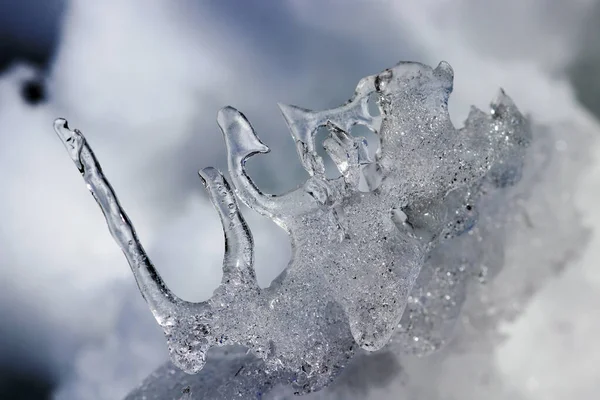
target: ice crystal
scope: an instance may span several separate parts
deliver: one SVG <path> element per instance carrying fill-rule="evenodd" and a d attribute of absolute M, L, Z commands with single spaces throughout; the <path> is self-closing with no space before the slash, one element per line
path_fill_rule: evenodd
<path fill-rule="evenodd" d="M 388 343 L 396 331 L 395 344 L 420 354 L 439 347 L 444 341 L 444 333 L 456 320 L 464 299 L 466 276 L 481 259 L 473 256 L 487 250 L 481 246 L 481 231 L 475 230 L 481 212 L 485 215 L 486 205 L 502 199 L 500 192 L 520 179 L 525 151 L 530 141 L 529 125 L 503 91 L 493 103 L 490 114 L 473 108 L 463 128 L 456 130 L 450 120 L 447 105 L 453 82 L 453 70 L 443 61 L 434 69 L 419 63 L 406 62 L 361 80 L 352 99 L 340 108 L 316 112 L 293 106 L 279 105 L 296 144 L 301 163 L 311 177 L 301 187 L 280 196 L 261 193 L 243 167 L 248 157 L 269 151 L 256 134 L 243 114 L 227 106 L 216 117 L 226 142 L 231 184 L 215 168 L 206 168 L 199 173 L 221 220 L 226 237 L 222 282 L 209 301 L 197 303 L 184 302 L 167 288 L 146 254 L 85 138 L 78 130 L 70 130 L 63 118 L 55 121 L 55 128 L 107 219 L 111 233 L 127 257 L 139 287 L 158 323 L 164 329 L 173 363 L 188 373 L 200 372 L 210 347 L 237 344 L 248 348 L 265 363 L 265 370 L 284 374 L 299 391 L 311 391 L 324 386 L 347 365 L 358 347 L 374 352 Z M 236 197 L 252 209 L 269 218 L 288 232 L 292 245 L 292 259 L 282 274 L 267 289 L 260 289 L 255 277 L 252 236 L 237 206 Z M 330 132 L 323 145 L 342 176 L 328 179 L 314 140 L 318 129 L 326 126 Z M 366 139 L 349 135 L 355 124 L 363 124 L 379 136 L 381 144 L 374 158 L 370 158 Z M 376 97 L 380 114 L 371 115 L 368 103 L 371 95 Z M 436 314 L 428 313 L 431 303 L 435 303 Z"/>

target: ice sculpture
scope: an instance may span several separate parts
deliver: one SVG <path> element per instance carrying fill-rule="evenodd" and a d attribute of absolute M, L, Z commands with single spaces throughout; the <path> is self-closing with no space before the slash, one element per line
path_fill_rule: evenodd
<path fill-rule="evenodd" d="M 55 129 L 104 213 L 112 235 L 125 254 L 140 289 L 158 323 L 164 329 L 173 363 L 188 373 L 198 373 L 204 365 L 207 351 L 213 346 L 242 345 L 264 361 L 266 371 L 276 371 L 300 391 L 312 391 L 327 385 L 347 364 L 358 347 L 371 351 L 384 347 L 396 331 L 395 341 L 402 347 L 420 354 L 439 347 L 444 341 L 429 334 L 454 323 L 460 310 L 466 277 L 457 274 L 478 250 L 478 239 L 473 233 L 481 206 L 497 198 L 499 191 L 519 181 L 525 152 L 530 140 L 529 125 L 503 91 L 492 105 L 491 115 L 473 108 L 463 128 L 456 131 L 449 118 L 447 104 L 454 78 L 450 65 L 443 61 L 434 69 L 419 63 L 407 62 L 361 80 L 352 99 L 340 108 L 319 112 L 279 105 L 297 146 L 299 157 L 310 178 L 301 187 L 282 195 L 261 194 L 243 167 L 248 157 L 269 151 L 240 112 L 228 106 L 219 112 L 217 120 L 226 141 L 231 185 L 217 169 L 206 168 L 199 173 L 221 220 L 225 235 L 225 251 L 222 282 L 209 301 L 194 304 L 181 300 L 167 288 L 147 256 L 92 151 L 80 131 L 69 129 L 65 120 L 57 119 Z M 254 273 L 252 236 L 238 208 L 236 197 L 252 209 L 270 218 L 289 233 L 293 257 L 284 272 L 266 290 L 259 287 Z M 325 125 L 330 131 L 323 145 L 341 174 L 340 178 L 326 178 L 323 161 L 316 151 L 316 130 Z M 372 161 L 364 138 L 349 135 L 355 124 L 365 125 L 379 136 L 381 145 Z M 435 293 L 436 301 L 449 301 L 444 313 L 432 319 L 418 301 L 422 292 Z M 370 96 L 376 96 L 380 115 L 371 115 L 368 104 Z M 448 279 L 428 279 L 434 273 Z"/>

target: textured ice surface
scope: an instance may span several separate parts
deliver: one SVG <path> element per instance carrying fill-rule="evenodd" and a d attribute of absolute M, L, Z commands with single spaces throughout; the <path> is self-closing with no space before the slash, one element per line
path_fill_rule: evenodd
<path fill-rule="evenodd" d="M 457 398 L 478 400 L 484 398 L 522 398 L 507 389 L 507 384 L 501 380 L 502 372 L 497 370 L 494 352 L 502 338 L 499 326 L 518 315 L 532 296 L 578 254 L 586 242 L 586 230 L 582 228 L 580 218 L 570 196 L 577 184 L 577 177 L 589 162 L 587 153 L 592 135 L 582 126 L 562 124 L 551 128 L 538 125 L 533 127 L 532 143 L 526 155 L 523 177 L 519 183 L 502 194 L 485 212 L 490 221 L 481 251 L 473 255 L 473 260 L 480 260 L 481 264 L 473 263 L 470 271 L 453 278 L 469 291 L 459 321 L 446 310 L 463 305 L 447 301 L 445 294 L 453 295 L 455 288 L 441 271 L 432 276 L 442 281 L 428 280 L 431 275 L 424 266 L 411 295 L 425 293 L 420 302 L 410 301 L 402 319 L 410 318 L 412 325 L 409 337 L 404 329 L 399 329 L 388 347 L 367 357 L 359 354 L 330 387 L 305 397 L 316 400 L 348 400 L 413 398 L 426 400 L 447 399 L 450 394 Z M 246 354 L 242 349 L 222 348 L 211 350 L 206 367 L 198 375 L 187 375 L 168 363 L 159 368 L 130 393 L 126 400 L 178 399 L 185 387 L 190 386 L 197 399 L 219 399 L 235 398 L 240 393 L 242 398 L 293 399 L 293 390 L 281 386 L 289 380 L 289 375 L 264 372 L 264 363 Z M 427 352 L 451 336 L 453 340 L 434 355 L 427 357 L 417 357 L 401 353 L 407 349 L 412 353 Z M 423 346 L 406 346 L 410 337 L 418 337 Z M 477 226 L 482 230 L 485 216 L 481 216 Z M 248 375 L 236 374 L 241 367 Z M 391 353 L 401 356 L 398 361 Z M 451 328 L 458 321 L 457 330 Z"/>
<path fill-rule="evenodd" d="M 56 120 L 55 128 L 104 213 L 112 235 L 125 253 L 140 289 L 158 323 L 164 328 L 173 363 L 190 374 L 201 371 L 210 347 L 236 344 L 245 346 L 264 363 L 265 378 L 290 383 L 299 391 L 311 391 L 327 385 L 347 364 L 358 347 L 372 351 L 384 347 L 397 330 L 394 342 L 406 350 L 422 354 L 439 347 L 455 322 L 463 302 L 467 276 L 478 270 L 485 253 L 499 243 L 485 241 L 487 226 L 494 226 L 494 212 L 486 213 L 503 202 L 505 190 L 520 180 L 525 152 L 530 142 L 530 127 L 508 97 L 501 91 L 488 113 L 473 108 L 463 128 L 456 131 L 448 117 L 447 102 L 452 89 L 453 71 L 444 61 L 434 69 L 418 63 L 403 63 L 360 81 L 352 100 L 337 109 L 315 112 L 291 106 L 280 106 L 297 146 L 299 157 L 310 178 L 298 189 L 278 196 L 261 193 L 246 173 L 243 165 L 252 154 L 269 152 L 243 115 L 229 106 L 219 111 L 218 120 L 226 142 L 231 185 L 215 168 L 204 168 L 200 174 L 223 225 L 226 240 L 222 282 L 209 301 L 194 304 L 181 300 L 167 288 L 147 256 L 96 159 L 81 132 L 69 129 L 65 120 Z M 292 259 L 283 273 L 266 290 L 259 287 L 254 274 L 252 237 L 236 203 L 236 196 L 252 209 L 270 218 L 289 233 L 292 244 Z M 322 159 L 316 153 L 315 135 L 322 125 L 330 130 L 323 145 L 342 175 L 337 179 L 326 178 Z M 351 127 L 361 123 L 379 135 L 381 146 L 374 160 L 370 159 L 366 140 L 349 135 Z M 368 103 L 370 95 L 376 95 L 380 115 L 370 115 Z M 429 307 L 439 310 L 429 315 Z"/>
<path fill-rule="evenodd" d="M 279 400 L 296 398 L 295 390 L 285 383 L 291 375 L 267 373 L 264 362 L 249 354 L 242 347 L 224 347 L 210 350 L 208 363 L 200 374 L 192 375 L 186 374 L 168 362 L 148 376 L 142 383 L 127 396 L 125 400 L 177 400 L 183 391 L 189 388 L 193 394 L 192 398 L 197 399 L 215 400 L 240 398 L 245 399 Z M 314 393 L 308 398 L 347 399 L 365 399 L 370 387 L 384 386 L 390 382 L 400 370 L 399 364 L 390 352 L 376 352 L 372 353 L 362 352 L 356 356 L 353 362 L 334 383 L 325 390 Z M 336 397 L 331 397 L 334 392 Z"/>

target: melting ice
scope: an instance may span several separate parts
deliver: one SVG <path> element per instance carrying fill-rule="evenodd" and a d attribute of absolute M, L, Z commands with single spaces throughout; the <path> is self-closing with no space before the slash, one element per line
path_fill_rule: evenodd
<path fill-rule="evenodd" d="M 301 163 L 311 177 L 294 191 L 279 195 L 261 193 L 243 168 L 248 158 L 268 151 L 242 113 L 231 107 L 222 108 L 217 117 L 227 147 L 230 182 L 216 168 L 205 168 L 199 173 L 223 226 L 226 241 L 222 282 L 209 301 L 198 303 L 184 302 L 169 290 L 152 264 L 83 134 L 58 118 L 54 127 L 104 214 L 111 233 L 126 256 L 140 290 L 160 326 L 164 329 L 173 363 L 190 374 L 202 370 L 210 347 L 241 344 L 263 361 L 265 372 L 290 383 L 300 392 L 314 391 L 326 385 L 346 366 L 359 347 L 374 352 L 389 343 L 401 351 L 425 354 L 445 344 L 464 301 L 466 281 L 475 273 L 483 274 L 481 267 L 485 253 L 494 247 L 485 233 L 495 226 L 487 210 L 502 205 L 507 189 L 520 180 L 525 153 L 531 139 L 529 125 L 504 91 L 494 100 L 489 113 L 473 108 L 462 129 L 455 129 L 448 115 L 448 100 L 453 84 L 453 71 L 448 63 L 442 62 L 434 69 L 420 63 L 403 62 L 381 73 L 361 79 L 351 100 L 338 108 L 316 112 L 293 106 L 279 105 L 296 144 Z M 252 235 L 238 207 L 238 200 L 275 222 L 289 233 L 293 257 L 284 272 L 266 289 L 261 289 L 256 281 Z M 330 179 L 325 175 L 324 160 L 316 153 L 316 133 L 321 126 L 330 131 L 322 145 L 342 176 Z M 363 124 L 379 136 L 381 146 L 371 159 L 366 138 L 351 136 L 350 129 L 357 124 Z M 372 116 L 367 102 L 376 95 L 379 113 Z"/>

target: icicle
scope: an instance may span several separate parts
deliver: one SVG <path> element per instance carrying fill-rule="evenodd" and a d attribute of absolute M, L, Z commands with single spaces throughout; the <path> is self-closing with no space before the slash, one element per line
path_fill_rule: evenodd
<path fill-rule="evenodd" d="M 78 130 L 69 129 L 67 120 L 59 118 L 54 122 L 54 128 L 57 134 L 62 141 L 78 169 L 81 173 L 87 186 L 99 205 L 105 217 L 111 234 L 125 255 L 133 273 L 141 293 L 148 303 L 153 315 L 161 326 L 167 324 L 175 309 L 184 302 L 175 296 L 167 287 L 150 260 L 138 239 L 134 228 L 127 215 L 120 205 L 113 189 L 105 177 L 99 164 L 91 148 L 82 133 Z"/>

